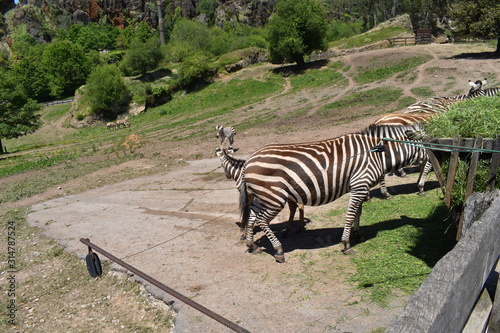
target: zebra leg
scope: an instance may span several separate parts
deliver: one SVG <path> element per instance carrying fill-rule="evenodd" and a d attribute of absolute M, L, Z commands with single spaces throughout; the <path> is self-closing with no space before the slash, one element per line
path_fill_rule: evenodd
<path fill-rule="evenodd" d="M 297 233 L 298 233 L 302 232 L 305 228 L 304 213 L 304 205 L 302 204 L 300 204 L 298 208 L 299 208 L 299 214 L 300 218 L 299 227 L 297 231 Z"/>
<path fill-rule="evenodd" d="M 368 194 L 368 189 L 363 189 L 361 190 L 352 190 L 351 193 L 344 229 L 342 237 L 342 242 L 344 245 L 343 253 L 350 255 L 355 253 L 351 246 L 350 241 L 350 236 L 351 230 L 354 223 L 354 229 L 359 233 L 359 220 L 361 213 L 362 205 L 366 198 Z"/>
<path fill-rule="evenodd" d="M 283 263 L 285 260 L 284 252 L 281 244 L 269 226 L 270 223 L 283 208 L 284 207 L 276 207 L 278 208 L 264 210 L 264 209 L 260 211 L 256 218 L 256 222 L 257 224 L 265 234 L 273 246 L 276 252 L 274 256 L 277 262 Z M 254 251 L 256 247 L 257 247 L 253 241 L 253 231 L 250 236 L 248 227 L 247 230 L 247 247 L 251 248 L 253 253 L 259 253 Z"/>
<path fill-rule="evenodd" d="M 386 184 L 386 178 L 385 180 L 386 174 L 383 174 L 380 180 L 380 190 L 383 196 L 385 196 L 386 199 L 392 199 L 392 197 L 390 193 L 388 192 Z M 369 200 L 369 193 L 367 197 Z"/>
<path fill-rule="evenodd" d="M 406 177 L 407 175 L 403 168 L 401 168 L 397 170 L 396 173 L 398 175 L 400 176 L 398 177 Z"/>
<path fill-rule="evenodd" d="M 287 226 L 284 232 L 285 237 L 291 230 L 294 219 L 295 213 L 297 209 L 298 206 L 296 202 L 292 201 L 288 201 L 288 204 L 290 212 L 289 219 L 287 223 Z"/>
<path fill-rule="evenodd" d="M 424 186 L 429 173 L 432 169 L 432 165 L 430 161 L 427 160 L 423 168 L 421 168 L 421 170 L 417 184 L 418 188 L 418 195 L 424 196 L 425 195 L 426 195 L 424 191 Z"/>
<path fill-rule="evenodd" d="M 254 239 L 254 227 L 256 220 L 256 216 L 254 215 L 255 216 L 250 216 L 246 228 L 245 238 L 246 238 L 247 251 L 250 253 L 260 253 L 261 251 L 259 247 L 255 244 Z M 243 234 L 242 237 L 243 239 Z"/>

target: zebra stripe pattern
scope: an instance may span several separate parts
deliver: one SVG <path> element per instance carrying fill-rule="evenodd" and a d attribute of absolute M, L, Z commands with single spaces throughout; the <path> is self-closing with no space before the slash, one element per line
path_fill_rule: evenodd
<path fill-rule="evenodd" d="M 347 254 L 353 253 L 350 243 L 351 228 L 358 232 L 362 204 L 366 199 L 372 186 L 377 184 L 383 174 L 393 171 L 413 162 L 422 156 L 422 149 L 392 141 L 384 142 L 385 151 L 381 153 L 373 150 L 385 137 L 397 138 L 409 140 L 405 132 L 419 130 L 420 126 L 379 126 L 373 125 L 361 133 L 351 134 L 328 140 L 306 143 L 271 145 L 263 147 L 250 156 L 246 164 L 240 192 L 240 206 L 242 210 L 242 222 L 246 226 L 247 246 L 250 252 L 256 252 L 260 250 L 254 242 L 253 228 L 256 223 L 270 240 L 276 252 L 275 257 L 278 262 L 285 262 L 282 245 L 271 230 L 269 224 L 282 209 L 287 201 L 291 200 L 304 205 L 318 206 L 331 202 L 350 191 L 350 199 L 342 239 L 344 246 L 343 252 Z M 256 201 L 262 206 L 255 218 L 250 218 L 250 208 Z M 249 202 L 249 197 L 256 199 Z"/>
<path fill-rule="evenodd" d="M 499 87 L 483 89 L 483 88 L 487 83 L 487 79 L 479 80 L 474 82 L 469 80 L 470 89 L 468 93 L 469 94 L 446 97 L 434 97 L 427 100 L 418 102 L 408 106 L 404 113 L 443 113 L 447 111 L 456 103 L 467 99 L 481 97 L 485 96 L 490 97 L 498 96 L 500 89 Z"/>
<path fill-rule="evenodd" d="M 216 155 L 220 158 L 221 164 L 226 176 L 226 178 L 235 180 L 237 189 L 240 190 L 241 186 L 241 182 L 243 178 L 244 168 L 246 160 L 238 159 L 233 157 L 231 150 L 227 151 L 223 149 L 217 148 L 216 151 Z M 298 205 L 296 202 L 288 200 L 288 204 L 290 212 L 289 219 L 284 234 L 288 234 L 292 230 L 292 225 L 297 207 L 299 210 L 299 227 L 296 232 L 300 232 L 305 228 L 304 213 L 304 205 Z M 245 230 L 246 229 L 242 228 L 242 235 L 241 239 L 245 239 Z M 252 214 L 256 214 L 255 211 L 251 211 Z"/>
<path fill-rule="evenodd" d="M 374 125 L 381 126 L 385 125 L 388 126 L 403 126 L 412 127 L 424 123 L 437 114 L 430 113 L 391 113 L 379 117 L 374 123 Z M 428 175 L 432 169 L 432 165 L 429 160 L 424 150 L 424 155 L 422 159 L 422 163 L 419 177 L 417 182 L 418 192 L 419 195 L 424 195 L 424 188 Z M 387 188 L 384 174 L 380 182 L 381 188 L 380 187 L 381 193 L 388 199 L 392 198 Z M 397 171 L 402 175 L 405 175 L 404 171 L 401 169 Z"/>
<path fill-rule="evenodd" d="M 231 127 L 224 127 L 221 125 L 217 125 L 216 128 L 216 137 L 221 139 L 221 146 L 222 146 L 227 142 L 229 142 L 229 146 L 232 146 L 234 142 L 234 137 L 236 134 L 235 128 Z"/>

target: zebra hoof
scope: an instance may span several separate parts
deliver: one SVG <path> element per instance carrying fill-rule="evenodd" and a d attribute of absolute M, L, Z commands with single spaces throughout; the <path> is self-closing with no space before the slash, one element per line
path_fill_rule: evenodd
<path fill-rule="evenodd" d="M 285 261 L 285 257 L 283 253 L 283 255 L 279 255 L 277 254 L 274 256 L 276 260 L 276 262 L 280 263 L 284 263 Z"/>
<path fill-rule="evenodd" d="M 352 255 L 356 254 L 352 247 L 347 249 L 342 250 L 342 252 L 346 255 Z"/>
<path fill-rule="evenodd" d="M 419 192 L 418 195 L 421 196 L 425 196 L 428 195 L 424 192 Z"/>

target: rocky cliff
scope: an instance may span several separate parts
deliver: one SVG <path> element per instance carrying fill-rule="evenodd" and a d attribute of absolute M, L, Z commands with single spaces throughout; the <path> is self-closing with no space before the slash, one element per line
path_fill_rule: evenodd
<path fill-rule="evenodd" d="M 207 14 L 200 12 L 200 4 L 203 0 L 19 0 L 17 6 L 13 6 L 13 0 L 8 0 L 2 8 L 3 12 L 12 9 L 5 16 L 10 31 L 20 24 L 25 24 L 30 34 L 40 40 L 49 40 L 57 27 L 67 27 L 76 22 L 81 22 L 85 24 L 89 22 L 99 22 L 113 25 L 119 28 L 124 28 L 128 25 L 142 21 L 146 21 L 152 28 L 156 28 L 158 23 L 158 10 L 157 1 L 162 3 L 162 11 L 165 18 L 173 17 L 176 8 L 181 11 L 181 16 L 192 19 L 197 18 L 203 21 L 207 19 Z M 268 20 L 273 10 L 276 0 L 260 0 L 214 1 L 212 15 L 215 24 L 221 27 L 228 22 L 235 24 L 239 22 L 254 26 L 263 26 Z"/>

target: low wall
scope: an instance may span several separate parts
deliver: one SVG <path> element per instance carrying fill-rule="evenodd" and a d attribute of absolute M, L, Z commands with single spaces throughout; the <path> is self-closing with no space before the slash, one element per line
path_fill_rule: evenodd
<path fill-rule="evenodd" d="M 500 191 L 483 194 L 474 193 L 467 201 L 466 206 L 475 207 L 471 211 L 477 218 L 470 228 L 452 250 L 439 261 L 417 291 L 413 294 L 405 307 L 402 314 L 393 319 L 385 333 L 406 332 L 424 332 L 428 333 L 457 332 L 462 331 L 491 271 L 495 267 L 500 255 Z M 481 200 L 481 195 L 488 204 L 478 204 Z M 486 209 L 483 214 L 478 214 L 477 209 Z"/>

